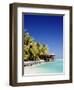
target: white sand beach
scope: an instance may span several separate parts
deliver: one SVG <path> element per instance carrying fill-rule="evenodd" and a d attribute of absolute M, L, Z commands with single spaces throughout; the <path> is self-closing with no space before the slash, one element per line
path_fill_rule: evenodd
<path fill-rule="evenodd" d="M 34 66 L 28 66 L 24 67 L 24 74 L 27 75 L 35 75 L 36 73 L 36 75 L 40 73 L 40 69 L 39 69 L 35 67 L 37 65 L 32 65 Z"/>

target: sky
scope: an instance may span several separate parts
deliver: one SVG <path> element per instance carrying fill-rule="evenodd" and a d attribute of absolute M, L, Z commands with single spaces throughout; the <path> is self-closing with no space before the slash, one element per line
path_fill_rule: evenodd
<path fill-rule="evenodd" d="M 55 15 L 57 16 L 51 15 L 38 15 L 30 13 L 31 14 L 25 14 L 24 17 L 24 31 L 30 32 L 29 33 L 36 41 L 47 45 L 49 50 L 49 54 L 53 54 L 51 53 L 55 54 L 57 59 L 63 59 L 63 16 Z"/>

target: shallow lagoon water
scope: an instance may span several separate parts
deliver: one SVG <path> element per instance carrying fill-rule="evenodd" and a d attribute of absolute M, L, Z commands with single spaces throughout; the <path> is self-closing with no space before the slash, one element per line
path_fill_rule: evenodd
<path fill-rule="evenodd" d="M 24 67 L 24 75 L 35 75 L 44 74 L 48 74 L 52 73 L 53 74 L 62 73 L 63 71 L 63 60 L 56 60 L 52 62 L 46 62 L 44 63 L 31 66 L 28 66 Z"/>

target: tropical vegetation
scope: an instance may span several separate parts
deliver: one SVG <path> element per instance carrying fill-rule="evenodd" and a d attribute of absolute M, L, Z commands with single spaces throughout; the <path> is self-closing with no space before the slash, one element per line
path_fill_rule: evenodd
<path fill-rule="evenodd" d="M 46 55 L 48 52 L 48 47 L 46 45 L 36 41 L 36 39 L 35 41 L 33 37 L 32 39 L 32 37 L 28 32 L 24 32 L 24 60 L 26 61 L 30 60 L 35 61 L 36 60 L 40 60 L 40 57 L 38 56 L 42 55 Z"/>

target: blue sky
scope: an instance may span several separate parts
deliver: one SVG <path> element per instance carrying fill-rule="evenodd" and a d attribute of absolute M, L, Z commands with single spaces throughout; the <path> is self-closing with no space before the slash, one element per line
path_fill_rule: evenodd
<path fill-rule="evenodd" d="M 30 34 L 36 41 L 47 45 L 49 49 L 49 53 L 54 53 L 56 56 L 56 58 L 63 58 L 63 16 L 55 16 L 49 15 L 51 16 L 45 15 L 37 15 L 29 14 L 25 14 L 24 17 L 24 32 L 26 29 L 26 31 L 30 33 Z"/>

